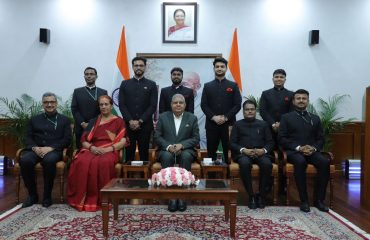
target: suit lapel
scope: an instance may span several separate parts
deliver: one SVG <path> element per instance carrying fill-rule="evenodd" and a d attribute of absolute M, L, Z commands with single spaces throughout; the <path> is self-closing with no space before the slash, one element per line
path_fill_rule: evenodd
<path fill-rule="evenodd" d="M 176 137 L 176 130 L 175 126 L 174 117 L 172 112 L 170 112 L 168 116 L 168 120 L 171 131 L 174 137 L 175 139 Z"/>

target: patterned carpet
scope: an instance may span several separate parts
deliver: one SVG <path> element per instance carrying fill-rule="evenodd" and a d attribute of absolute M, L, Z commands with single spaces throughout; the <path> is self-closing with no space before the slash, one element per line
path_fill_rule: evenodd
<path fill-rule="evenodd" d="M 188 210 L 182 213 L 170 214 L 164 205 L 120 205 L 119 220 L 114 222 L 111 216 L 109 224 L 109 239 L 138 239 L 157 240 L 169 239 L 173 240 L 192 239 L 229 239 L 229 224 L 224 221 L 224 211 L 222 206 L 189 206 Z M 344 239 L 352 240 L 359 239 L 367 239 L 364 235 L 357 233 L 350 227 L 337 218 L 335 213 L 322 213 L 313 208 L 311 212 L 307 214 L 300 212 L 297 207 L 268 207 L 263 210 L 251 210 L 241 205 L 237 210 L 236 239 Z M 21 209 L 0 220 L 0 239 L 104 239 L 102 233 L 101 212 L 93 213 L 78 212 L 66 205 L 53 205 L 47 210 L 38 204 L 26 209 Z"/>

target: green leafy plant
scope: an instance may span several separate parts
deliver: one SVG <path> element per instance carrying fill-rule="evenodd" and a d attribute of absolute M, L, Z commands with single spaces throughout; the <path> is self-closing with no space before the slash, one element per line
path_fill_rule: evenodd
<path fill-rule="evenodd" d="M 57 95 L 58 105 L 58 109 L 57 109 L 59 113 L 64 115 L 68 117 L 72 124 L 74 124 L 74 119 L 71 110 L 72 94 L 67 101 L 63 102 L 62 98 L 58 96 Z"/>
<path fill-rule="evenodd" d="M 260 106 L 259 101 L 260 103 L 260 98 L 258 97 L 256 97 L 252 95 L 250 95 L 242 97 L 245 99 L 243 100 L 250 100 L 255 102 L 257 106 L 256 110 L 258 111 L 256 112 L 259 112 L 259 108 Z"/>
<path fill-rule="evenodd" d="M 11 101 L 4 97 L 0 97 L 0 117 L 7 120 L 8 124 L 0 127 L 0 135 L 15 137 L 18 147 L 24 147 L 24 140 L 26 133 L 28 123 L 31 117 L 36 115 L 42 111 L 42 107 L 41 102 L 35 100 L 30 96 L 26 94 L 22 94 L 20 98 L 16 98 L 15 100 Z"/>
<path fill-rule="evenodd" d="M 33 98 L 27 94 L 23 94 L 18 98 L 11 101 L 4 97 L 0 97 L 0 118 L 5 119 L 8 123 L 0 127 L 0 135 L 13 137 L 16 141 L 17 147 L 24 148 L 24 142 L 26 134 L 28 122 L 34 116 L 42 112 L 43 110 L 41 101 L 37 101 Z M 72 114 L 70 108 L 70 100 L 63 102 L 61 98 L 57 96 L 58 102 L 58 111 L 73 120 Z"/>
<path fill-rule="evenodd" d="M 329 97 L 327 101 L 321 98 L 318 99 L 316 105 L 310 104 L 309 105 L 307 110 L 312 113 L 316 114 L 320 117 L 324 132 L 325 142 L 323 149 L 323 151 L 330 151 L 333 143 L 332 139 L 331 134 L 338 132 L 344 129 L 346 125 L 350 124 L 356 118 L 352 118 L 345 120 L 341 117 L 338 116 L 339 108 L 350 96 L 346 94 L 342 95 L 336 94 L 336 95 Z"/>

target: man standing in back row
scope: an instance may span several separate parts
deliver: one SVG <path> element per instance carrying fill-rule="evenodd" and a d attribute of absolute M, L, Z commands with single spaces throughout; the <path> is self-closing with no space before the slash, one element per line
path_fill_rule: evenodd
<path fill-rule="evenodd" d="M 273 76 L 272 80 L 274 85 L 274 87 L 263 92 L 260 99 L 260 114 L 263 120 L 267 122 L 271 128 L 275 142 L 276 141 L 276 137 L 279 129 L 281 116 L 285 113 L 291 111 L 292 107 L 291 101 L 292 101 L 293 92 L 283 87 L 286 81 L 286 71 L 282 69 L 278 69 L 273 72 Z"/>
<path fill-rule="evenodd" d="M 78 149 L 81 148 L 81 137 L 90 120 L 98 116 L 100 112 L 97 101 L 98 98 L 103 95 L 107 95 L 107 90 L 96 87 L 95 83 L 98 77 L 96 68 L 88 67 L 84 71 L 84 75 L 86 86 L 78 88 L 74 90 L 72 98 L 71 109 L 75 123 L 74 125 L 76 138 L 76 146 Z"/>
<path fill-rule="evenodd" d="M 134 72 L 134 77 L 128 80 L 122 81 L 119 91 L 119 108 L 123 118 L 126 122 L 127 130 L 127 135 L 131 144 L 126 149 L 126 160 L 133 161 L 135 156 L 136 144 L 137 142 L 138 144 L 140 160 L 144 161 L 148 161 L 148 154 L 150 137 L 153 129 L 153 121 L 152 116 L 157 107 L 158 90 L 155 82 L 144 77 L 144 73 L 146 68 L 146 59 L 141 57 L 135 57 L 132 61 L 132 65 Z"/>
<path fill-rule="evenodd" d="M 161 89 L 159 104 L 159 113 L 162 113 L 167 111 L 171 111 L 171 105 L 172 97 L 176 94 L 180 94 L 184 96 L 186 104 L 186 108 L 185 111 L 189 112 L 194 113 L 194 99 L 193 90 L 182 85 L 181 85 L 183 77 L 183 70 L 179 67 L 175 67 L 171 70 L 171 74 L 172 86 L 166 87 Z"/>
<path fill-rule="evenodd" d="M 205 126 L 206 130 L 208 156 L 216 160 L 216 153 L 220 140 L 221 140 L 225 162 L 228 162 L 229 138 L 229 126 L 233 125 L 236 119 L 236 114 L 241 110 L 241 95 L 238 87 L 236 83 L 226 79 L 225 76 L 227 69 L 227 60 L 223 58 L 216 58 L 213 63 L 215 75 L 215 79 L 213 81 L 209 82 L 204 85 L 201 102 L 201 107 L 206 116 L 206 122 Z"/>

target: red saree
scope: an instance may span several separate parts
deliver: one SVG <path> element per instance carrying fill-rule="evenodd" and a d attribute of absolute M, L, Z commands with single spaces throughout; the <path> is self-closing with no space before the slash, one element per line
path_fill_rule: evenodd
<path fill-rule="evenodd" d="M 110 152 L 100 155 L 96 155 L 84 148 L 76 155 L 71 165 L 69 170 L 67 194 L 67 200 L 70 205 L 80 211 L 96 211 L 100 209 L 100 189 L 112 179 L 116 177 L 115 168 L 115 164 L 118 159 L 118 151 Z M 108 147 L 115 143 L 119 142 L 125 135 L 126 131 L 124 122 L 121 117 L 116 117 L 107 122 L 100 124 L 101 117 L 99 115 L 91 131 L 83 134 L 82 139 L 91 143 L 97 147 Z"/>

